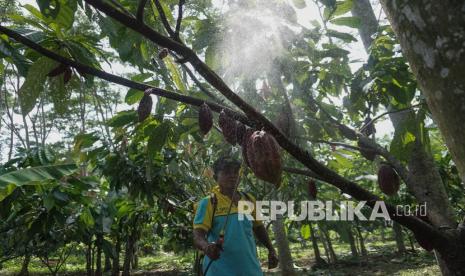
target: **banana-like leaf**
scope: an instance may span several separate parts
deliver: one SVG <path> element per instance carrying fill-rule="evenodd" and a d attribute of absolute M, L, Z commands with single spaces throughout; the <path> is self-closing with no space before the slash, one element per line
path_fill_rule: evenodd
<path fill-rule="evenodd" d="M 44 181 L 63 178 L 61 177 L 65 176 L 70 175 L 76 172 L 78 168 L 75 164 L 64 164 L 60 165 L 54 165 L 35 167 L 23 169 L 7 173 L 0 176 L 0 188 L 12 184 L 18 186 L 35 184 Z"/>

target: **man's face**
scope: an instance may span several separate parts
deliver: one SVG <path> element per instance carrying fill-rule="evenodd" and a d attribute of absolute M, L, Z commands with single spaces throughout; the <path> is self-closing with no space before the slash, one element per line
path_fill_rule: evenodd
<path fill-rule="evenodd" d="M 225 168 L 222 170 L 218 172 L 217 179 L 218 183 L 222 188 L 233 189 L 235 186 L 238 180 L 239 174 L 239 169 L 234 167 L 232 168 Z"/>

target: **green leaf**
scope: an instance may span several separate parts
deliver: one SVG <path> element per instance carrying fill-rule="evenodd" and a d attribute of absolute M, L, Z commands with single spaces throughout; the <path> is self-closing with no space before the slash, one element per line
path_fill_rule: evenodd
<path fill-rule="evenodd" d="M 335 12 L 332 14 L 335 16 L 339 16 L 347 13 L 350 11 L 351 11 L 353 4 L 353 0 L 344 0 L 346 1 L 338 2 L 337 1 L 336 8 Z"/>
<path fill-rule="evenodd" d="M 7 197 L 15 190 L 17 186 L 13 184 L 8 184 L 10 185 L 2 186 L 0 184 L 0 202 L 4 200 Z"/>
<path fill-rule="evenodd" d="M 331 23 L 337 25 L 343 26 L 347 26 L 353 28 L 358 28 L 360 25 L 360 19 L 356 17 L 340 17 L 330 20 Z"/>
<path fill-rule="evenodd" d="M 294 0 L 292 1 L 295 7 L 299 9 L 302 9 L 306 7 L 306 5 L 305 0 Z"/>
<path fill-rule="evenodd" d="M 33 185 L 44 181 L 60 179 L 65 176 L 70 175 L 76 172 L 78 168 L 75 164 L 64 164 L 62 165 L 55 165 L 35 167 L 23 169 L 7 173 L 0 176 L 0 188 L 7 185 L 12 184 L 17 186 L 28 185 Z"/>
<path fill-rule="evenodd" d="M 130 110 L 128 111 L 122 111 L 110 119 L 107 123 L 110 127 L 122 127 L 127 125 L 133 123 L 137 122 L 137 115 L 136 111 Z"/>
<path fill-rule="evenodd" d="M 49 79 L 49 90 L 54 106 L 55 110 L 58 115 L 65 115 L 68 110 L 68 102 L 70 98 L 71 94 L 71 91 L 65 87 L 64 80 L 64 74 L 60 74 L 60 75 Z"/>
<path fill-rule="evenodd" d="M 145 93 L 139 90 L 131 89 L 127 92 L 127 93 L 125 97 L 125 102 L 130 105 L 134 104 L 140 101 L 142 98 L 144 94 Z"/>
<path fill-rule="evenodd" d="M 184 93 L 186 92 L 186 88 L 183 82 L 180 74 L 178 69 L 173 61 L 172 57 L 171 56 L 167 56 L 164 60 L 166 66 L 170 72 L 173 80 L 178 90 L 179 90 Z"/>
<path fill-rule="evenodd" d="M 83 149 L 91 147 L 95 142 L 99 140 L 99 137 L 94 133 L 79 133 L 81 134 L 77 134 L 74 139 L 74 149 L 73 149 L 75 153 L 78 153 Z"/>
<path fill-rule="evenodd" d="M 414 143 L 416 139 L 415 135 L 417 127 L 415 117 L 414 119 L 412 114 L 407 120 L 402 121 L 395 131 L 394 136 L 391 142 L 390 147 L 390 152 L 395 156 L 402 161 L 408 161 L 408 159 L 412 150 Z"/>
<path fill-rule="evenodd" d="M 350 34 L 337 31 L 328 29 L 327 31 L 327 35 L 333 37 L 340 39 L 347 43 L 354 42 L 358 40 L 353 36 Z"/>
<path fill-rule="evenodd" d="M 302 238 L 307 240 L 308 239 L 309 239 L 311 235 L 310 230 L 311 232 L 310 225 L 306 224 L 304 225 L 302 225 L 301 230 L 300 228 Z"/>
<path fill-rule="evenodd" d="M 170 127 L 169 123 L 165 121 L 156 127 L 152 132 L 149 138 L 147 146 L 147 154 L 149 157 L 153 157 L 154 155 L 160 151 L 165 144 L 168 138 L 168 135 L 170 131 Z"/>
<path fill-rule="evenodd" d="M 56 62 L 46 57 L 41 57 L 33 63 L 29 69 L 27 76 L 25 81 L 19 90 L 19 95 L 21 110 L 23 115 L 27 115 L 34 107 L 39 96 L 44 90 L 45 83 L 47 74 L 58 65 Z"/>
<path fill-rule="evenodd" d="M 79 218 L 85 225 L 89 227 L 93 227 L 95 225 L 95 221 L 89 208 L 84 208 Z"/>

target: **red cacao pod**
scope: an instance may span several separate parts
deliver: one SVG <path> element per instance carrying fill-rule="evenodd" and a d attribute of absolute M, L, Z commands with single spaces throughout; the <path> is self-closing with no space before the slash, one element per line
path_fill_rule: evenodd
<path fill-rule="evenodd" d="M 247 147 L 246 151 L 247 159 L 251 169 L 257 177 L 273 184 L 277 187 L 280 185 L 282 172 L 282 164 L 279 146 L 273 136 L 264 131 L 255 131 L 247 140 Z"/>
<path fill-rule="evenodd" d="M 139 103 L 138 110 L 137 108 L 139 122 L 141 122 L 145 120 L 150 114 L 152 109 L 153 102 L 149 92 L 145 92 L 143 97 Z"/>
<path fill-rule="evenodd" d="M 414 236 L 420 246 L 427 251 L 432 251 L 434 248 L 430 241 L 427 237 L 423 236 L 423 234 L 416 232 L 418 233 L 414 233 Z"/>
<path fill-rule="evenodd" d="M 220 112 L 219 118 L 219 122 L 218 122 L 221 129 L 224 137 L 226 141 L 233 145 L 237 144 L 237 134 L 236 136 L 237 130 L 237 122 L 232 118 L 227 115 L 224 111 L 224 110 Z"/>
<path fill-rule="evenodd" d="M 396 194 L 399 189 L 400 185 L 400 182 L 399 177 L 395 171 L 390 165 L 386 164 L 382 164 L 379 169 L 378 172 L 378 183 L 380 188 L 382 192 L 389 196 Z"/>
<path fill-rule="evenodd" d="M 213 116 L 210 108 L 207 104 L 203 103 L 200 107 L 198 121 L 199 119 L 199 128 L 203 135 L 206 135 L 211 129 L 213 125 Z"/>
<path fill-rule="evenodd" d="M 317 189 L 315 180 L 311 179 L 308 183 L 308 194 L 311 200 L 312 199 L 316 199 L 317 193 Z"/>
<path fill-rule="evenodd" d="M 241 146 L 244 140 L 244 135 L 246 134 L 247 128 L 245 125 L 240 122 L 237 122 L 236 135 L 236 139 L 238 144 Z"/>

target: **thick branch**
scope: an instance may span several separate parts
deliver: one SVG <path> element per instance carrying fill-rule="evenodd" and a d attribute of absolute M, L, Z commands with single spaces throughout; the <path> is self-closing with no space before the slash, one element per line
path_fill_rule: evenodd
<path fill-rule="evenodd" d="M 193 97 L 184 95 L 174 92 L 154 87 L 149 85 L 136 82 L 105 72 L 61 56 L 39 45 L 16 32 L 2 26 L 0 26 L 0 32 L 1 32 L 47 57 L 66 65 L 76 68 L 80 72 L 92 75 L 111 82 L 142 91 L 149 89 L 153 94 L 190 105 L 199 106 L 205 103 L 215 112 L 221 112 L 222 109 L 230 116 L 243 123 L 252 127 L 255 125 L 243 114 L 235 111 L 227 107 L 218 104 Z"/>
<path fill-rule="evenodd" d="M 137 11 L 137 13 L 136 17 L 139 22 L 143 23 L 144 17 L 144 11 L 147 1 L 148 0 L 140 0 Z"/>

